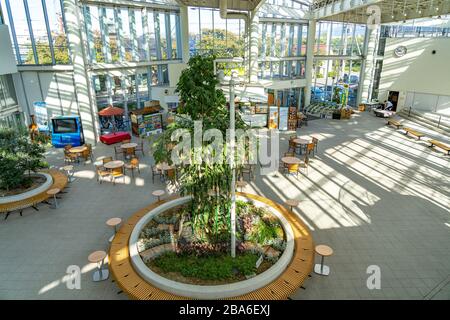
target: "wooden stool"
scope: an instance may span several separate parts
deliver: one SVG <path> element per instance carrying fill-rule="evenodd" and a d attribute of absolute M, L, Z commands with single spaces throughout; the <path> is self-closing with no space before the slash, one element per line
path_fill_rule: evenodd
<path fill-rule="evenodd" d="M 314 268 L 314 272 L 320 275 L 328 276 L 330 272 L 330 268 L 327 266 L 323 264 L 325 255 L 326 256 L 331 256 L 333 253 L 333 251 L 329 246 L 325 245 L 317 245 L 315 248 L 315 252 L 321 256 L 321 262 L 320 264 L 316 264 Z"/>
<path fill-rule="evenodd" d="M 151 194 L 156 197 L 157 197 L 159 203 L 160 200 L 160 197 L 164 195 L 165 193 L 165 191 L 163 190 L 156 190 Z"/>
<path fill-rule="evenodd" d="M 112 218 L 106 221 L 106 225 L 107 225 L 114 228 L 114 234 L 108 239 L 109 243 L 111 243 L 114 238 L 115 235 L 117 231 L 117 227 L 122 221 L 122 219 L 120 218 L 114 217 L 116 218 Z"/>
<path fill-rule="evenodd" d="M 54 209 L 58 208 L 58 205 L 56 196 L 61 190 L 58 188 L 53 188 L 48 190 L 47 190 L 46 194 L 50 196 L 53 196 L 54 200 L 54 202 L 53 206 L 50 207 Z"/>
<path fill-rule="evenodd" d="M 93 277 L 93 281 L 95 282 L 102 281 L 108 279 L 109 275 L 109 271 L 106 269 L 102 269 L 104 260 L 107 255 L 106 252 L 102 251 L 95 251 L 88 256 L 88 261 L 92 263 L 97 263 L 97 270 L 94 272 Z"/>
<path fill-rule="evenodd" d="M 243 189 L 247 184 L 247 182 L 242 180 L 240 180 L 236 183 L 237 187 L 241 188 L 241 193 L 243 190 Z"/>
<path fill-rule="evenodd" d="M 74 181 L 75 181 L 74 174 L 73 168 L 74 169 L 73 165 L 67 165 L 61 168 L 65 171 L 68 178 L 68 182 L 70 183 Z"/>
<path fill-rule="evenodd" d="M 293 207 L 297 207 L 299 205 L 299 201 L 294 199 L 288 199 L 286 202 L 286 203 L 290 208 L 291 211 L 293 211 Z"/>

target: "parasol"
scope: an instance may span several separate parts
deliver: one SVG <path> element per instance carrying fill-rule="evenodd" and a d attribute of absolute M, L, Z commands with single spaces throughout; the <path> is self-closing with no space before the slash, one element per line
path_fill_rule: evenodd
<path fill-rule="evenodd" d="M 118 116 L 123 115 L 124 111 L 122 108 L 116 107 L 109 105 L 109 106 L 105 108 L 98 112 L 99 117 L 100 116 L 111 117 L 112 121 L 113 128 L 113 132 L 115 132 L 115 121 L 114 116 Z"/>

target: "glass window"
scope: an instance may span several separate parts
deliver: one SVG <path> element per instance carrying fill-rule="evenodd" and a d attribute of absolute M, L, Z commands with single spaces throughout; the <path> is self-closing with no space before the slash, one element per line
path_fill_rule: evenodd
<path fill-rule="evenodd" d="M 52 64 L 52 58 L 46 26 L 42 4 L 42 2 L 38 1 L 28 1 L 28 5 L 30 13 L 31 23 L 32 29 L 36 47 L 38 64 Z"/>
<path fill-rule="evenodd" d="M 155 31 L 155 27 L 154 12 L 152 11 L 148 11 L 148 31 L 147 40 L 149 45 L 150 55 L 150 60 L 157 60 L 156 45 Z"/>
<path fill-rule="evenodd" d="M 197 51 L 200 47 L 200 37 L 201 39 L 200 33 L 199 12 L 199 8 L 191 8 L 191 6 L 188 10 L 189 32 L 189 49 L 190 55 L 195 55 Z"/>
<path fill-rule="evenodd" d="M 172 59 L 182 58 L 178 56 L 178 51 L 177 44 L 178 46 L 177 39 L 177 25 L 178 23 L 177 14 L 173 13 L 170 13 L 170 29 L 171 43 L 172 55 L 171 53 Z"/>
<path fill-rule="evenodd" d="M 78 129 L 76 121 L 76 119 L 52 119 L 53 128 L 53 132 L 56 133 L 76 133 Z"/>
<path fill-rule="evenodd" d="M 0 75 L 0 111 L 5 108 L 6 108 L 17 105 L 17 100 L 14 87 L 12 76 L 9 74 L 7 75 Z"/>
<path fill-rule="evenodd" d="M 55 60 L 56 64 L 69 64 L 70 62 L 68 51 L 67 39 L 65 31 L 64 22 L 61 8 L 61 4 L 59 0 L 46 0 L 47 16 L 48 16 L 50 32 L 52 37 L 53 45 Z"/>
<path fill-rule="evenodd" d="M 213 53 L 214 47 L 213 24 L 212 9 L 201 9 L 200 11 L 201 43 L 200 47 L 204 54 L 205 53 Z"/>
<path fill-rule="evenodd" d="M 160 43 L 161 57 L 164 61 L 164 59 L 168 59 L 168 54 L 167 50 L 168 48 L 167 43 L 166 30 L 165 17 L 165 13 L 163 12 L 155 12 L 158 18 L 157 23 L 159 26 Z"/>
<path fill-rule="evenodd" d="M 130 29 L 130 21 L 128 11 L 129 10 L 125 8 L 121 8 L 120 10 L 119 8 L 119 13 L 121 20 L 121 33 L 122 39 L 121 37 L 122 42 L 121 44 L 124 48 L 124 59 L 129 62 L 133 60 L 132 51 L 132 43 Z"/>
<path fill-rule="evenodd" d="M 13 18 L 16 35 L 18 45 L 19 49 L 19 53 L 23 64 L 35 64 L 35 61 L 30 34 L 28 27 L 26 15 L 23 1 L 9 1 L 11 9 L 11 14 Z"/>

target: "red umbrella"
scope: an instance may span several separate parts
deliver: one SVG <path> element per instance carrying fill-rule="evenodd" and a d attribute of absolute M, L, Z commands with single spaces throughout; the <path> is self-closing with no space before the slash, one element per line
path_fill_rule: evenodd
<path fill-rule="evenodd" d="M 98 112 L 98 115 L 103 116 L 107 116 L 111 117 L 121 115 L 123 115 L 124 111 L 122 108 L 116 107 L 110 105 L 110 106 L 107 107 Z"/>

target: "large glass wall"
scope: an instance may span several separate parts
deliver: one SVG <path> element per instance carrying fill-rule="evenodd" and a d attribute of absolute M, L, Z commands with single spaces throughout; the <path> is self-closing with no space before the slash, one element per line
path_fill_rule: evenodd
<path fill-rule="evenodd" d="M 241 19 L 221 19 L 218 9 L 200 8 L 188 7 L 189 34 L 189 45 L 190 55 L 201 54 L 213 54 L 217 57 L 244 57 L 244 52 L 245 22 Z"/>
<path fill-rule="evenodd" d="M 314 48 L 315 60 L 313 64 L 313 78 L 311 90 L 311 101 L 334 101 L 340 103 L 345 96 L 348 96 L 347 104 L 351 106 L 355 107 L 359 88 L 361 67 L 362 64 L 366 26 L 352 23 L 342 22 L 318 21 L 316 28 L 316 32 Z"/>
<path fill-rule="evenodd" d="M 18 111 L 10 111 L 17 108 L 17 100 L 14 87 L 13 80 L 11 75 L 0 75 L 0 128 L 5 127 L 16 128 L 24 126 L 24 120 L 23 113 Z"/>
<path fill-rule="evenodd" d="M 139 62 L 141 61 L 181 59 L 180 32 L 179 11 L 163 11 L 151 8 L 144 8 L 108 7 L 93 5 L 84 5 L 83 10 L 89 50 L 89 58 L 91 62 L 104 63 L 111 63 L 129 61 Z"/>
<path fill-rule="evenodd" d="M 69 58 L 67 42 L 64 26 L 64 18 L 61 8 L 61 0 L 48 0 L 44 1 L 32 0 L 0 0 L 1 9 L 4 16 L 4 23 L 9 25 L 11 40 L 18 65 L 26 64 L 43 65 L 66 64 L 70 63 Z"/>
<path fill-rule="evenodd" d="M 268 22 L 262 22 L 259 26 L 259 57 L 258 61 L 259 69 L 258 77 L 261 79 L 283 79 L 304 78 L 305 74 L 305 61 L 306 47 L 308 27 L 306 23 L 290 23 Z"/>

